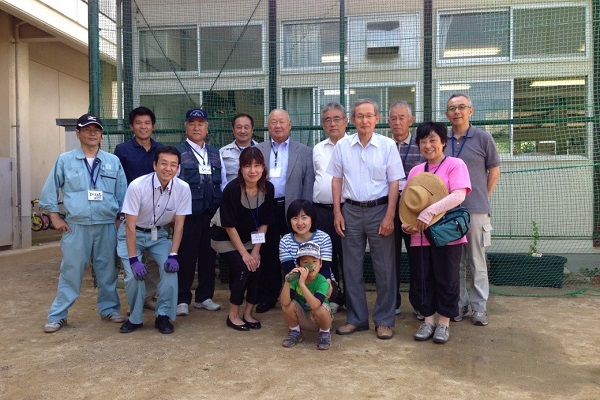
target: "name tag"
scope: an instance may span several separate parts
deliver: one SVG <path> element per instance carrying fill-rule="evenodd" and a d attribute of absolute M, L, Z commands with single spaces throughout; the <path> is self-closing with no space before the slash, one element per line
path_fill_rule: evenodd
<path fill-rule="evenodd" d="M 211 166 L 201 165 L 200 164 L 199 169 L 200 174 L 205 175 L 212 175 Z"/>
<path fill-rule="evenodd" d="M 156 241 L 158 237 L 157 232 L 157 227 L 153 226 L 152 228 L 151 226 L 151 239 L 152 241 Z"/>
<path fill-rule="evenodd" d="M 88 200 L 93 201 L 102 201 L 103 199 L 103 192 L 100 190 L 88 190 Z"/>
<path fill-rule="evenodd" d="M 265 243 L 265 233 L 256 231 L 251 233 L 251 238 L 252 244 L 260 244 Z"/>
<path fill-rule="evenodd" d="M 269 177 L 272 178 L 277 178 L 281 177 L 281 171 L 282 173 L 281 167 L 276 167 L 269 170 Z"/>

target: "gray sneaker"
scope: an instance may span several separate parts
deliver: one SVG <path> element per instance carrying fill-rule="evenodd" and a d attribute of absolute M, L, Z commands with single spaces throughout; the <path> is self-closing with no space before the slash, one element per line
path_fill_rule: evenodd
<path fill-rule="evenodd" d="M 421 325 L 417 331 L 414 336 L 414 339 L 418 341 L 424 341 L 428 340 L 433 336 L 434 332 L 435 326 L 426 322 Z"/>
<path fill-rule="evenodd" d="M 64 318 L 60 320 L 55 322 L 49 322 L 45 325 L 44 330 L 44 332 L 48 333 L 52 333 L 57 331 L 67 324 L 67 320 L 68 319 Z"/>
<path fill-rule="evenodd" d="M 301 331 L 300 331 L 289 329 L 288 334 L 282 343 L 282 346 L 287 348 L 295 346 L 298 343 L 302 341 L 302 336 Z"/>
<path fill-rule="evenodd" d="M 447 342 L 449 338 L 449 327 L 445 325 L 439 324 L 438 324 L 433 335 L 433 341 L 434 343 L 443 344 Z"/>
<path fill-rule="evenodd" d="M 473 325 L 484 326 L 488 325 L 489 321 L 488 320 L 488 316 L 486 311 L 482 312 L 474 311 L 472 317 L 472 323 Z"/>
<path fill-rule="evenodd" d="M 462 321 L 464 317 L 468 317 L 469 315 L 468 306 L 464 306 L 459 309 L 459 313 L 456 317 L 452 318 L 453 321 L 458 322 Z"/>
<path fill-rule="evenodd" d="M 422 321 L 426 318 L 421 314 L 421 312 L 415 309 L 414 308 L 413 313 L 414 316 L 417 320 Z"/>

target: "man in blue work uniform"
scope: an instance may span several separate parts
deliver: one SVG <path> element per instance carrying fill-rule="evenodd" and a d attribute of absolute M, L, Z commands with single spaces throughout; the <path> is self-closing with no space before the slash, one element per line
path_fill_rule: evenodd
<path fill-rule="evenodd" d="M 130 128 L 135 136 L 132 139 L 118 145 L 115 148 L 114 154 L 119 158 L 126 176 L 128 185 L 135 179 L 139 177 L 153 172 L 154 155 L 164 145 L 156 141 L 151 138 L 156 122 L 156 118 L 153 111 L 146 107 L 141 106 L 132 110 L 129 115 Z M 156 305 L 157 286 L 160 278 L 159 273 L 160 266 L 145 252 L 144 255 L 144 261 L 148 271 L 148 275 L 145 279 L 146 297 L 144 303 L 144 308 L 154 310 Z"/>
<path fill-rule="evenodd" d="M 50 309 L 44 331 L 48 333 L 56 332 L 67 323 L 67 312 L 79 295 L 85 268 L 91 258 L 98 286 L 97 306 L 100 316 L 110 321 L 120 323 L 126 320 L 120 313 L 120 301 L 116 290 L 117 276 L 115 265 L 116 231 L 115 221 L 122 205 L 126 189 L 126 178 L 118 157 L 99 149 L 104 125 L 99 118 L 90 114 L 85 114 L 77 120 L 76 135 L 80 142 L 80 148 L 60 154 L 44 185 L 40 198 L 40 206 L 48 211 L 55 229 L 62 232 L 61 247 L 63 254 L 63 259 L 61 263 L 57 294 Z M 59 215 L 59 191 L 62 195 L 66 217 L 63 221 Z"/>
<path fill-rule="evenodd" d="M 198 285 L 195 291 L 195 298 L 194 307 L 211 311 L 219 310 L 222 306 L 212 300 L 215 287 L 215 275 L 216 253 L 211 247 L 210 230 L 210 221 L 220 205 L 222 195 L 221 182 L 222 161 L 218 150 L 205 142 L 208 135 L 208 119 L 206 111 L 202 109 L 192 109 L 186 112 L 185 130 L 187 138 L 186 142 L 177 146 L 181 154 L 181 171 L 179 177 L 189 184 L 192 198 L 192 214 L 186 217 L 182 239 L 179 251 L 179 260 L 180 268 L 178 276 L 179 293 L 176 314 L 181 317 L 189 314 L 189 305 L 192 299 L 191 289 L 197 264 Z"/>

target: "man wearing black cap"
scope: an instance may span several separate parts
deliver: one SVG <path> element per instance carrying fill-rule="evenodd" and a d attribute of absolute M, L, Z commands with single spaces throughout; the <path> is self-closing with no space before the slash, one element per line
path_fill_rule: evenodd
<path fill-rule="evenodd" d="M 187 111 L 185 126 L 187 141 L 177 146 L 181 154 L 181 171 L 179 177 L 189 184 L 192 197 L 192 214 L 186 216 L 181 244 L 179 248 L 178 296 L 176 314 L 181 317 L 189 314 L 189 305 L 192 299 L 191 289 L 197 264 L 198 276 L 198 285 L 195 291 L 195 308 L 217 311 L 222 306 L 212 300 L 214 294 L 216 254 L 210 243 L 210 221 L 220 204 L 222 195 L 221 186 L 222 180 L 221 176 L 222 164 L 218 149 L 206 144 L 206 138 L 208 134 L 208 119 L 206 111 L 202 109 L 196 108 Z"/>
<path fill-rule="evenodd" d="M 104 125 L 99 118 L 90 114 L 85 114 L 77 120 L 76 134 L 80 144 L 80 148 L 60 154 L 45 183 L 40 196 L 40 206 L 48 211 L 55 229 L 63 233 L 61 248 L 64 256 L 61 263 L 57 294 L 50 309 L 44 331 L 48 333 L 56 332 L 67 323 L 67 312 L 79 295 L 85 267 L 91 259 L 94 269 L 98 286 L 97 308 L 101 318 L 118 323 L 124 322 L 125 318 L 120 313 L 120 301 L 116 290 L 117 276 L 115 265 L 116 231 L 115 221 L 122 206 L 126 188 L 126 178 L 119 159 L 112 154 L 99 150 Z M 59 197 L 62 197 L 66 214 L 65 221 L 59 217 Z"/>

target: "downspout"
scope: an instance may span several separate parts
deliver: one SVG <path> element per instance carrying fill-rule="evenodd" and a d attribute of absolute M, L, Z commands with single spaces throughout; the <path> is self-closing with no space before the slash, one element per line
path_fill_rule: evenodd
<path fill-rule="evenodd" d="M 19 70 L 18 59 L 18 43 L 20 43 L 20 37 L 19 32 L 20 26 L 21 26 L 27 23 L 22 21 L 15 24 L 14 30 L 15 48 L 14 46 L 15 78 L 15 127 L 16 182 L 16 194 L 17 216 L 18 225 L 16 224 L 18 239 L 17 243 L 19 248 L 23 248 L 24 244 L 23 229 L 30 229 L 30 222 L 23 228 L 23 202 L 22 195 L 21 172 L 21 158 L 20 154 L 21 144 L 21 127 L 19 107 L 19 75 L 17 71 Z M 26 204 L 30 203 L 28 200 Z"/>

